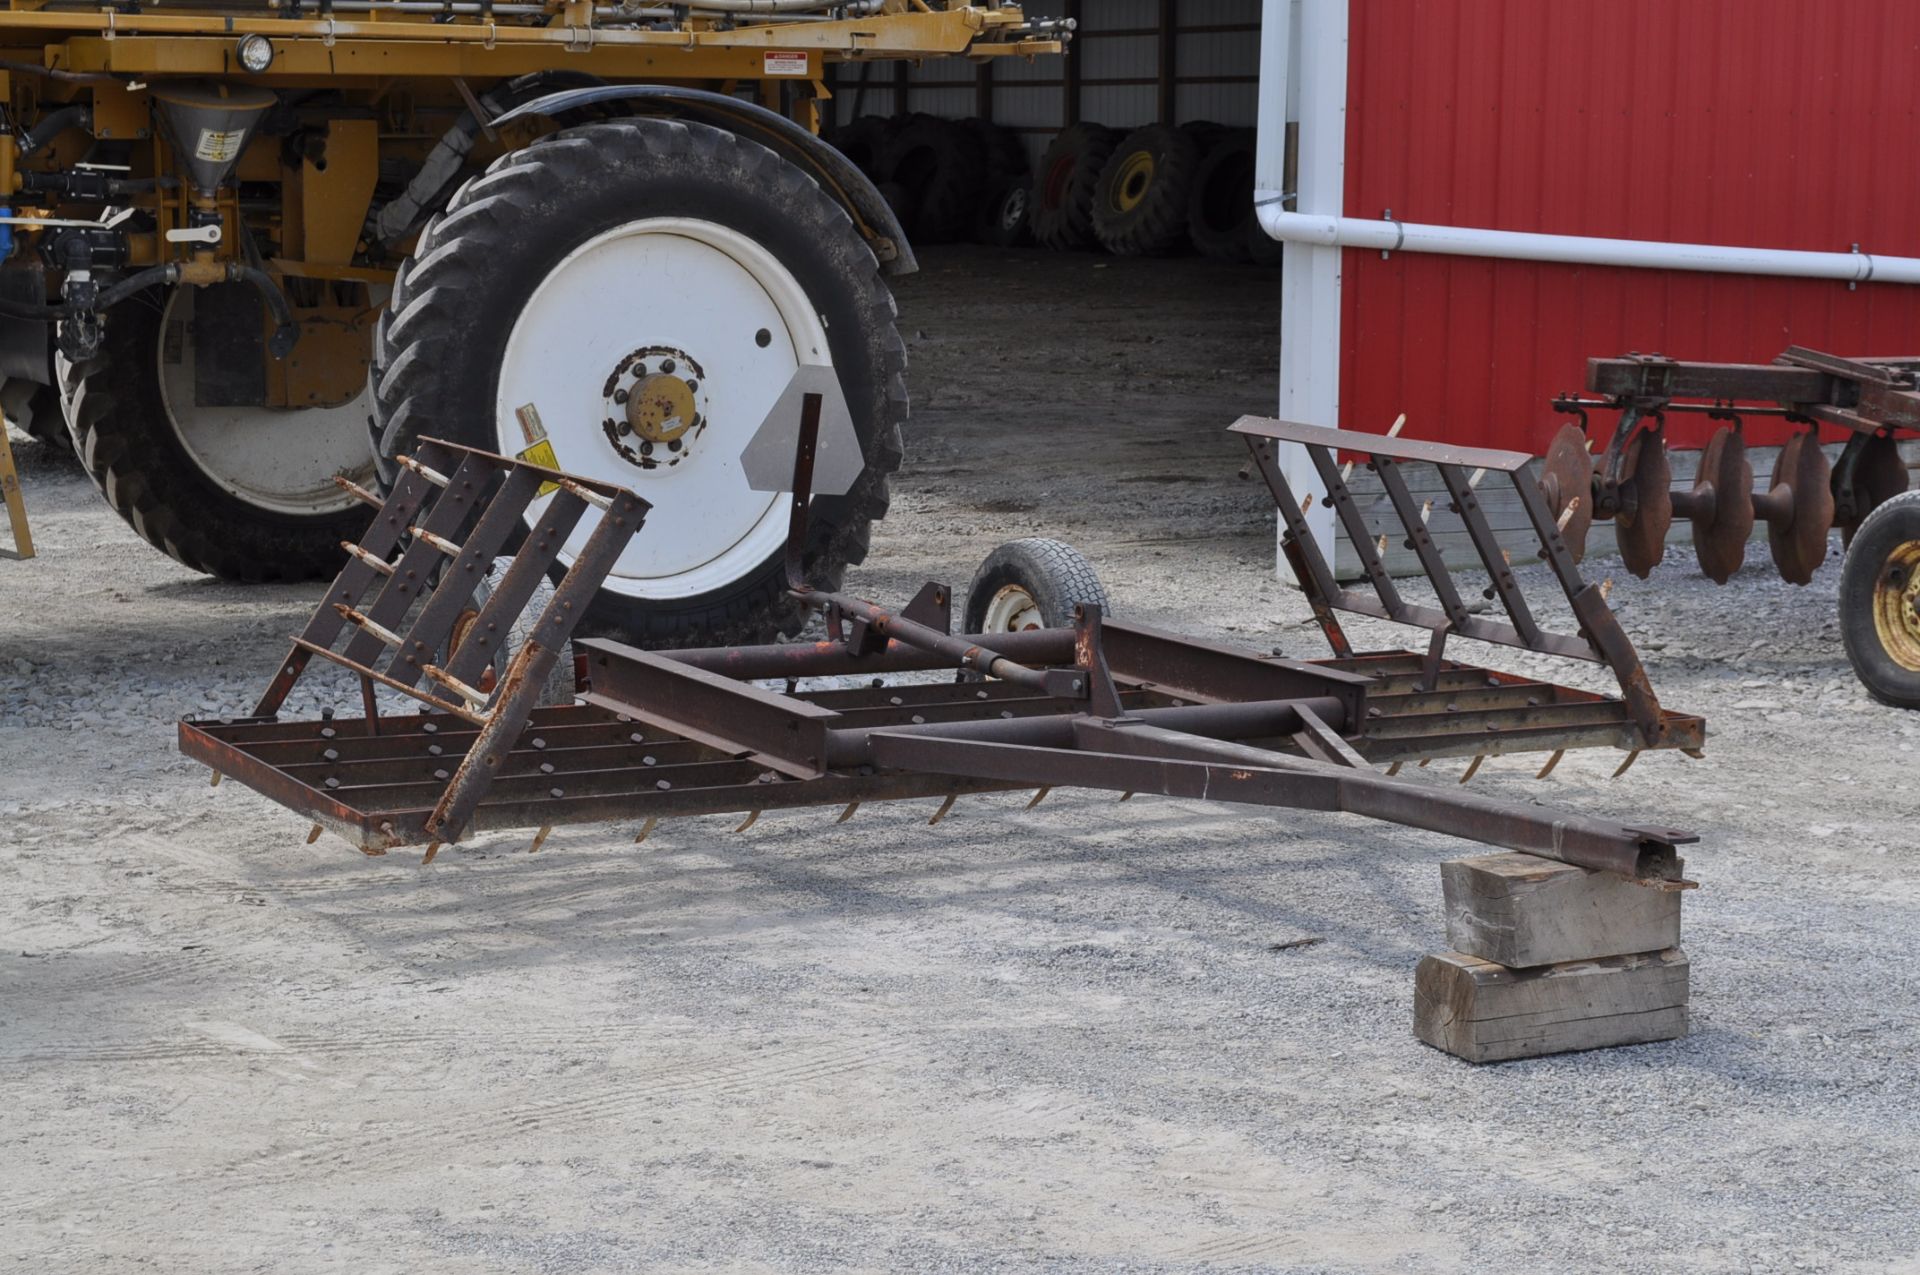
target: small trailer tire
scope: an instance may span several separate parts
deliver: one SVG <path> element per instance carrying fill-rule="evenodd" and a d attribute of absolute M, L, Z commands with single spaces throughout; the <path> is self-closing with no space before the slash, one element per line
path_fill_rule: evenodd
<path fill-rule="evenodd" d="M 1838 599 L 1841 635 L 1847 656 L 1863 686 L 1874 699 L 1894 707 L 1920 709 L 1920 490 L 1887 499 L 1863 521 L 1852 538 L 1843 566 Z"/>
<path fill-rule="evenodd" d="M 1027 538 L 1005 543 L 988 555 L 972 580 L 966 605 L 964 631 L 970 634 L 1019 632 L 1031 629 L 1067 627 L 1073 625 L 1075 608 L 1082 604 L 1096 604 L 1104 614 L 1111 614 L 1111 603 L 1095 571 L 1085 557 L 1068 544 L 1048 538 Z"/>

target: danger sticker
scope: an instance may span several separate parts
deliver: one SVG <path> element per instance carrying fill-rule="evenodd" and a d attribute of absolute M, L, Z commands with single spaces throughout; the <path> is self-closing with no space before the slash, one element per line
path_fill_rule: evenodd
<path fill-rule="evenodd" d="M 529 446 L 515 454 L 517 459 L 553 470 L 560 469 L 554 449 L 535 405 L 529 402 L 515 409 L 515 415 Z M 557 482 L 547 481 L 541 484 L 536 493 L 537 499 L 559 489 Z"/>
<path fill-rule="evenodd" d="M 763 73 L 767 76 L 796 76 L 805 77 L 808 73 L 808 55 L 803 52 L 787 52 L 769 51 L 764 54 L 763 65 Z"/>
<path fill-rule="evenodd" d="M 245 130 L 224 131 L 209 129 L 201 129 L 195 149 L 196 158 L 204 161 L 220 163 L 230 162 L 238 157 L 240 145 L 245 136 Z"/>
<path fill-rule="evenodd" d="M 528 463 L 557 470 L 559 466 L 551 440 L 544 439 L 517 453 L 517 458 Z M 551 481 L 545 481 L 539 486 L 535 499 L 543 497 L 559 489 L 558 484 Z"/>

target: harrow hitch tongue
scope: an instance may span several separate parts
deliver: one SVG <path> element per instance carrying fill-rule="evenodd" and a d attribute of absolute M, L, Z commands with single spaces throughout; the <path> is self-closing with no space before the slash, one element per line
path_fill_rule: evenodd
<path fill-rule="evenodd" d="M 1288 547 L 1334 656 L 1307 662 L 1186 639 L 1079 607 L 1071 626 L 983 636 L 953 633 L 951 590 L 932 582 L 898 611 L 806 582 L 799 559 L 823 428 L 834 416 L 825 387 L 799 386 L 796 430 L 768 425 L 748 448 L 792 447 L 784 481 L 757 455 L 757 483 L 792 495 L 788 566 L 794 595 L 824 618 L 820 641 L 653 652 L 600 638 L 572 639 L 575 621 L 648 510 L 626 489 L 439 442 L 425 442 L 248 719 L 180 723 L 181 750 L 375 855 L 405 845 L 437 850 L 491 829 L 535 829 L 534 849 L 562 824 L 631 821 L 643 842 L 663 818 L 729 813 L 743 833 L 768 809 L 827 806 L 844 822 L 868 801 L 931 799 L 936 824 L 968 793 L 1049 791 L 1070 787 L 1357 814 L 1679 888 L 1678 846 L 1695 839 L 1676 829 L 1592 818 L 1375 769 L 1428 760 L 1590 747 L 1699 749 L 1702 722 L 1661 709 L 1598 588 L 1583 583 L 1537 489 L 1521 492 L 1579 625 L 1577 634 L 1549 632 L 1528 608 L 1479 511 L 1467 467 L 1517 476 L 1527 459 L 1246 418 L 1237 424 L 1288 522 Z M 1355 515 L 1333 449 L 1362 450 L 1381 473 L 1440 594 L 1439 610 L 1406 602 L 1371 558 L 1378 601 L 1335 588 L 1272 455 L 1273 439 L 1305 444 L 1350 532 Z M 1399 458 L 1435 459 L 1485 558 L 1508 621 L 1488 619 L 1459 598 L 1394 467 Z M 1623 689 L 1616 699 L 1461 663 L 1446 656 L 1451 635 L 1608 665 Z M 314 658 L 345 671 L 361 713 L 291 721 L 279 713 Z M 1428 628 L 1426 651 L 1355 652 L 1334 613 L 1344 609 Z M 512 528 L 537 507 L 532 531 L 477 616 L 455 624 Z M 584 654 L 585 680 L 571 704 L 538 705 L 538 691 L 568 640 Z M 547 574 L 558 584 L 491 687 L 503 637 Z M 585 508 L 604 501 L 606 512 L 588 535 L 575 531 Z M 416 700 L 412 712 L 380 711 L 381 696 Z M 851 675 L 867 681 L 856 688 L 804 684 Z"/>

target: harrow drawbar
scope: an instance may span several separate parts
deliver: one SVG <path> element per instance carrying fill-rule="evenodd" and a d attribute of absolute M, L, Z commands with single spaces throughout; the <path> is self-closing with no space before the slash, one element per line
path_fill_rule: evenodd
<path fill-rule="evenodd" d="M 868 801 L 937 800 L 936 822 L 963 794 L 1081 788 L 1360 815 L 1678 887 L 1683 830 L 1596 818 L 1394 773 L 1407 761 L 1594 746 L 1698 749 L 1701 721 L 1660 708 L 1604 604 L 1577 603 L 1578 634 L 1552 634 L 1523 610 L 1498 634 L 1479 616 L 1451 613 L 1461 633 L 1611 665 L 1630 693 L 1607 697 L 1470 665 L 1444 655 L 1449 620 L 1434 627 L 1427 651 L 1354 652 L 1332 615 L 1365 600 L 1315 585 L 1331 578 L 1310 539 L 1288 544 L 1336 653 L 1317 663 L 1254 653 L 1116 621 L 1082 605 L 1070 627 L 972 635 L 953 633 L 951 592 L 931 583 L 899 611 L 811 586 L 790 559 L 790 588 L 825 620 L 826 638 L 815 642 L 654 652 L 598 637 L 572 640 L 584 675 L 573 703 L 537 707 L 531 693 L 646 511 L 633 494 L 515 461 L 429 442 L 308 626 L 254 717 L 180 723 L 181 750 L 373 854 L 422 845 L 429 861 L 441 845 L 499 829 L 537 829 L 535 849 L 554 826 L 619 820 L 644 837 L 663 819 L 702 815 L 807 807 L 837 808 L 843 821 Z M 359 681 L 361 714 L 288 721 L 277 712 L 313 657 Z M 467 560 L 497 553 L 496 530 L 516 519 L 533 528 L 504 585 L 455 638 Z M 1337 432 L 1245 421 L 1239 424 L 1285 510 L 1292 498 L 1272 461 L 1271 438 L 1303 442 L 1330 470 Z M 504 607 L 528 605 L 534 573 L 558 577 L 525 645 L 510 654 L 471 646 L 477 635 L 503 631 Z M 791 545 L 803 544 L 819 413 L 809 402 L 795 442 Z M 419 711 L 379 713 L 376 686 L 422 700 Z M 1367 438 L 1377 463 L 1420 445 Z M 428 526 L 439 545 L 397 533 L 402 525 Z M 1569 597 L 1591 598 L 1568 563 Z M 1394 618 L 1417 624 L 1427 617 L 1403 602 Z"/>

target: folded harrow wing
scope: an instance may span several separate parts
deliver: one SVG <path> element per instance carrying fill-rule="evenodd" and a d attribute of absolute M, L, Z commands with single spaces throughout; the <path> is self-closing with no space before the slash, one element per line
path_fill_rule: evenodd
<path fill-rule="evenodd" d="M 930 583 L 898 611 L 810 586 L 792 554 L 788 583 L 825 624 L 814 642 L 653 652 L 598 638 L 574 639 L 586 676 L 573 704 L 537 707 L 534 690 L 629 535 L 644 534 L 645 505 L 627 491 L 431 441 L 423 446 L 251 718 L 180 723 L 182 750 L 374 854 L 409 845 L 426 851 L 494 829 L 536 829 L 587 821 L 625 820 L 644 837 L 661 818 L 823 805 L 848 815 L 864 801 L 937 800 L 936 821 L 965 793 L 1074 787 L 1359 814 L 1677 887 L 1684 833 L 1515 802 L 1375 768 L 1429 757 L 1590 746 L 1697 748 L 1701 721 L 1661 711 L 1603 600 L 1579 579 L 1546 521 L 1547 547 L 1581 621 L 1579 635 L 1550 634 L 1531 618 L 1508 570 L 1493 573 L 1513 623 L 1499 627 L 1462 607 L 1440 573 L 1441 613 L 1403 603 L 1379 573 L 1380 604 L 1335 590 L 1270 454 L 1270 439 L 1305 442 L 1343 500 L 1331 448 L 1372 448 L 1383 465 L 1424 445 L 1249 420 L 1239 423 L 1289 519 L 1292 552 L 1336 652 L 1320 663 L 1265 656 L 1114 621 L 1087 605 L 1071 626 L 994 635 L 954 635 L 949 589 Z M 1616 700 L 1445 659 L 1449 632 L 1611 665 L 1625 693 Z M 455 618 L 469 605 L 471 575 L 532 499 L 549 501 L 501 586 L 455 644 Z M 277 713 L 313 657 L 340 666 L 359 687 L 358 710 L 295 721 Z M 1344 607 L 1432 628 L 1426 652 L 1355 653 L 1332 616 Z M 792 545 L 803 543 L 819 425 L 818 397 L 809 395 L 791 455 Z M 559 584 L 490 690 L 481 679 L 501 653 L 487 642 L 545 573 Z M 420 711 L 379 713 L 382 690 L 418 700 Z M 597 504 L 599 521 L 583 539 L 577 523 Z M 1456 463 L 1463 501 L 1472 510 L 1472 483 Z M 1497 456 L 1510 474 L 1526 459 Z"/>

